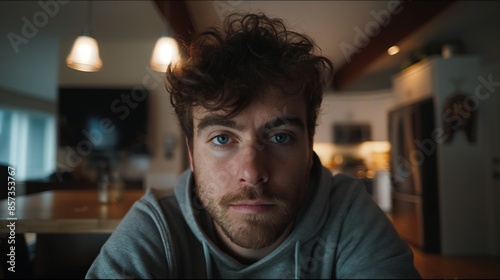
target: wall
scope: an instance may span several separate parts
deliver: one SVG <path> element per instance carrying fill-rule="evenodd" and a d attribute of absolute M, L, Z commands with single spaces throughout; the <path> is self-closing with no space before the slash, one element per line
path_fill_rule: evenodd
<path fill-rule="evenodd" d="M 47 101 L 54 101 L 56 98 L 58 74 L 58 68 L 56 62 L 58 58 L 59 50 L 59 45 L 56 40 L 41 40 L 27 44 L 17 52 L 15 52 L 8 40 L 0 40 L 0 52 L 2 55 L 2 63 L 0 63 L 0 87 L 16 93 L 20 93 Z"/>
<path fill-rule="evenodd" d="M 0 42 L 1 61 L 0 66 L 0 107 L 10 110 L 21 112 L 22 120 L 32 120 L 42 113 L 43 117 L 56 115 L 56 97 L 58 72 L 57 61 L 59 46 L 57 41 L 33 38 L 16 51 L 6 36 Z M 37 167 L 42 164 L 41 170 L 45 173 L 52 169 L 53 162 L 56 156 L 55 141 L 45 143 L 39 139 L 30 142 L 33 138 L 26 137 L 25 139 L 17 139 L 8 143 L 0 143 L 4 148 L 10 150 L 1 157 L 7 157 L 10 164 L 22 167 L 16 172 L 19 176 L 17 184 L 17 194 L 22 194 L 26 191 L 23 181 L 28 176 L 40 176 L 40 172 L 35 172 L 26 165 L 36 163 Z M 22 122 L 23 126 L 19 126 L 19 117 L 11 129 L 4 127 L 3 133 L 8 133 L 7 137 L 12 137 L 11 132 L 16 131 L 18 136 L 26 132 L 37 133 L 26 122 Z M 29 149 L 13 149 L 13 143 L 19 147 L 34 147 L 36 153 L 27 153 Z M 44 127 L 52 132 L 53 127 L 50 122 Z M 38 150 L 40 146 L 46 147 L 43 151 Z M 35 134 L 39 137 L 46 134 Z M 55 139 L 55 137 L 48 136 L 49 139 Z M 39 156 L 34 160 L 35 154 Z"/>
<path fill-rule="evenodd" d="M 337 122 L 356 122 L 369 123 L 372 128 L 372 141 L 387 141 L 387 115 L 388 109 L 396 103 L 395 96 L 391 89 L 386 90 L 359 92 L 344 92 L 336 93 L 326 92 L 324 96 L 323 103 L 318 122 L 315 138 L 315 142 L 333 142 L 333 124 Z"/>

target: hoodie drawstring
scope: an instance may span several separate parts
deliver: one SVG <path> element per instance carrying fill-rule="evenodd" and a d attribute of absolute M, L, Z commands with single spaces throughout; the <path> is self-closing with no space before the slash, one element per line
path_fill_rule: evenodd
<path fill-rule="evenodd" d="M 300 241 L 298 241 L 296 242 L 295 251 L 295 279 L 300 279 L 300 268 L 299 261 L 300 245 Z"/>
<path fill-rule="evenodd" d="M 212 277 L 212 268 L 210 255 L 209 250 L 206 243 L 203 242 L 203 248 L 205 260 L 206 270 L 207 275 L 207 279 L 211 279 Z"/>

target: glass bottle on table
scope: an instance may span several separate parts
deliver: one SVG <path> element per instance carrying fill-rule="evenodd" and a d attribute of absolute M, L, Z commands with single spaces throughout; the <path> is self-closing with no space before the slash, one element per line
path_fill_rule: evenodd
<path fill-rule="evenodd" d="M 109 192 L 110 188 L 110 183 L 108 174 L 101 174 L 98 181 L 97 190 L 98 202 L 101 203 L 105 204 L 109 202 L 110 200 Z"/>
<path fill-rule="evenodd" d="M 109 186 L 109 201 L 112 203 L 117 203 L 123 201 L 124 183 L 118 171 L 113 171 L 111 174 L 111 178 Z"/>

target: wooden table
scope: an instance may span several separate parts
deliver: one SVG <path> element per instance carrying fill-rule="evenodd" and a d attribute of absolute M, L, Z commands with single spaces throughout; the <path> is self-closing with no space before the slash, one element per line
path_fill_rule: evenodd
<path fill-rule="evenodd" d="M 9 233 L 8 223 L 15 222 L 15 233 L 111 233 L 131 207 L 135 201 L 139 200 L 144 194 L 143 190 L 124 190 L 123 201 L 118 203 L 100 204 L 97 199 L 97 190 L 52 190 L 33 194 L 21 196 L 17 196 L 15 200 L 15 216 L 9 216 L 7 209 L 8 205 L 6 199 L 0 201 L 0 233 Z"/>
<path fill-rule="evenodd" d="M 4 264 L 10 248 L 6 240 L 15 234 L 16 274 L 22 278 L 48 278 L 83 279 L 89 267 L 98 254 L 102 246 L 134 203 L 144 195 L 145 191 L 137 189 L 125 189 L 123 196 L 123 200 L 117 203 L 103 204 L 98 203 L 97 190 L 52 190 L 15 197 L 15 211 L 13 216 L 9 215 L 7 199 L 0 201 L 0 259 Z M 34 261 L 30 262 L 29 251 L 25 239 L 27 233 L 35 236 L 36 245 L 34 253 L 35 257 Z M 12 232 L 8 226 L 11 222 L 15 222 L 15 228 Z"/>

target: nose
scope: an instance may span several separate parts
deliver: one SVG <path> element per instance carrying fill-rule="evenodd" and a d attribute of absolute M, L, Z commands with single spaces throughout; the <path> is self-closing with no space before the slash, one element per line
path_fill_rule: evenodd
<path fill-rule="evenodd" d="M 237 163 L 239 166 L 237 174 L 239 183 L 242 185 L 256 185 L 266 183 L 268 182 L 269 178 L 268 162 L 266 162 L 265 155 L 265 151 L 252 146 L 253 145 L 249 145 L 243 149 L 238 157 L 238 161 Z"/>

